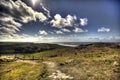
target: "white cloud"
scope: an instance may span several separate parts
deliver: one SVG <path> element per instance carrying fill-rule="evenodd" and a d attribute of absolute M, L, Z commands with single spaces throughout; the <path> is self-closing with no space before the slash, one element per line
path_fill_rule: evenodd
<path fill-rule="evenodd" d="M 110 42 L 119 42 L 120 40 L 120 36 L 93 36 L 88 38 L 89 41 L 93 41 L 94 43 L 94 41 L 99 42 L 107 42 L 105 41 Z"/>
<path fill-rule="evenodd" d="M 75 33 L 84 32 L 88 32 L 88 30 L 84 30 L 80 28 L 75 27 L 75 29 L 73 30 Z"/>
<path fill-rule="evenodd" d="M 48 34 L 45 30 L 41 30 L 40 32 L 39 30 L 39 34 L 43 35 L 47 35 Z"/>
<path fill-rule="evenodd" d="M 1 40 L 0 38 L 0 42 L 37 42 L 39 39 L 39 37 L 36 37 L 25 34 L 19 35 L 18 34 L 10 35 L 6 34 L 8 35 L 4 35 L 0 36 Z"/>
<path fill-rule="evenodd" d="M 62 32 L 72 32 L 68 29 L 64 28 L 60 30 L 64 31 Z"/>
<path fill-rule="evenodd" d="M 61 31 L 56 31 L 56 34 L 65 34 Z"/>
<path fill-rule="evenodd" d="M 22 24 L 15 21 L 14 20 L 12 17 L 8 16 L 9 17 L 1 18 L 0 17 L 0 21 L 2 25 L 1 26 L 0 30 L 0 34 L 5 34 L 5 33 L 9 34 L 16 33 L 16 31 L 19 31 L 18 27 L 19 29 L 22 25 Z"/>
<path fill-rule="evenodd" d="M 44 11 L 46 11 L 48 17 L 51 18 L 50 11 L 46 8 L 45 7 L 41 2 L 40 4 L 41 6 Z"/>
<path fill-rule="evenodd" d="M 87 25 L 88 23 L 88 19 L 86 18 L 80 18 L 80 25 L 83 26 Z"/>
<path fill-rule="evenodd" d="M 1 0 L 0 3 L 0 7 L 1 5 L 4 10 L 2 11 L 0 11 L 0 38 L 1 40 L 4 39 L 7 41 L 28 41 L 28 39 L 31 41 L 39 41 L 39 39 L 44 41 L 50 39 L 52 39 L 50 38 L 43 38 L 43 36 L 41 37 L 33 37 L 29 35 L 23 34 L 24 35 L 19 35 L 15 33 L 18 31 L 20 31 L 20 29 L 23 23 L 27 23 L 31 21 L 35 21 L 40 20 L 38 21 L 43 22 L 47 20 L 49 19 L 47 18 L 51 18 L 50 13 L 50 11 L 49 10 L 45 8 L 43 4 L 40 4 L 43 10 L 46 12 L 47 16 L 45 16 L 42 12 L 38 12 L 34 10 L 29 6 L 25 4 L 25 3 L 20 0 L 14 0 L 16 1 L 10 0 Z M 57 14 L 53 17 L 55 18 L 49 22 L 55 27 L 60 28 L 60 30 L 53 32 L 49 32 L 48 30 L 48 33 L 45 30 L 38 31 L 40 32 L 38 33 L 42 35 L 46 35 L 49 33 L 54 34 L 54 33 L 59 34 L 64 34 L 64 32 L 71 32 L 70 30 L 65 28 L 66 27 L 74 27 L 76 25 L 80 25 L 78 21 L 78 23 L 76 23 L 77 17 L 75 16 L 68 15 L 64 18 L 60 16 L 62 15 L 59 14 Z M 83 30 L 80 28 L 75 28 L 73 31 L 77 33 L 78 32 L 86 32 L 89 30 Z M 81 25 L 83 26 L 87 25 L 87 18 L 82 18 L 86 20 L 81 20 Z M 57 35 L 56 40 L 57 41 L 59 41 L 58 37 Z M 63 42 L 65 38 L 64 36 L 61 40 L 62 41 L 63 39 Z M 55 38 L 53 38 L 52 37 L 53 40 L 51 41 L 54 41 Z M 59 38 L 61 38 L 60 36 Z"/>
<path fill-rule="evenodd" d="M 12 42 L 31 42 L 42 43 L 57 42 L 57 41 L 60 42 L 77 42 L 75 41 L 79 42 L 78 41 L 83 42 L 87 41 L 85 42 L 99 42 L 104 41 L 107 42 L 105 41 L 110 42 L 115 42 L 113 41 L 118 42 L 120 41 L 120 36 L 82 36 L 74 35 L 64 36 L 60 36 L 58 35 L 53 37 L 39 36 L 40 35 L 33 36 L 25 34 L 20 35 L 16 34 L 14 35 L 4 35 L 0 36 L 0 42 L 9 42 L 7 41 Z"/>
<path fill-rule="evenodd" d="M 17 11 L 21 13 L 22 16 L 21 16 L 20 16 L 22 20 L 20 21 L 26 22 L 33 21 L 31 20 L 36 21 L 38 19 L 42 22 L 46 20 L 47 18 L 42 12 L 38 12 L 33 10 L 32 8 L 28 6 L 20 0 L 17 0 L 15 3 L 16 6 L 19 6 L 17 7 L 13 7 L 18 10 Z M 22 15 L 22 14 L 23 14 L 24 15 Z M 18 14 L 18 16 L 19 16 L 19 15 Z"/>
<path fill-rule="evenodd" d="M 12 0 L 1 0 L 0 3 L 0 7 L 1 5 L 4 10 L 0 11 L 0 15 L 1 13 L 0 18 L 1 27 L 0 30 L 0 35 L 1 35 L 5 34 L 4 35 L 8 34 L 13 35 L 21 28 L 22 24 L 23 23 L 27 23 L 31 21 L 35 21 L 38 20 L 42 22 L 43 22 L 48 19 L 47 18 L 42 12 L 39 12 L 35 11 L 30 7 L 25 4 L 25 3 L 20 0 L 15 1 L 15 2 Z"/>
<path fill-rule="evenodd" d="M 68 27 L 68 26 L 72 27 L 73 26 L 76 19 L 77 19 L 76 16 L 73 16 L 69 15 L 65 18 L 62 18 L 60 14 L 56 14 L 54 17 L 54 19 L 49 22 L 53 25 L 52 26 L 59 28 Z"/>
<path fill-rule="evenodd" d="M 103 28 L 99 28 L 98 31 L 99 32 L 110 32 L 110 29 L 109 28 L 101 27 Z"/>

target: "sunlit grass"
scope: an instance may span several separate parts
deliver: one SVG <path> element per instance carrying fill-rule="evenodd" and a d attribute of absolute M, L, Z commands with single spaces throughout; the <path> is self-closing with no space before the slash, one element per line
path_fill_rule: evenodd
<path fill-rule="evenodd" d="M 33 64 L 22 62 L 16 62 L 1 64 L 1 70 L 6 73 L 3 73 L 1 75 L 1 79 L 4 80 L 17 80 L 15 79 L 22 80 L 46 80 L 48 77 L 49 73 L 48 75 L 46 69 L 46 65 L 43 64 L 43 62 L 48 61 L 56 63 L 58 69 L 62 71 L 61 72 L 71 75 L 74 77 L 74 80 L 118 80 L 119 72 L 117 71 L 119 66 L 117 65 L 120 63 L 118 63 L 120 56 L 120 50 L 118 49 L 110 48 L 94 47 L 96 48 L 92 47 L 94 48 L 86 49 L 85 48 L 81 50 L 82 49 L 66 48 L 60 48 L 52 50 L 48 50 L 41 52 L 34 53 L 20 54 L 15 55 L 18 57 L 24 58 L 25 55 L 25 58 L 32 59 L 33 55 L 36 59 L 37 58 L 43 57 L 45 59 L 41 60 L 39 60 L 38 59 L 37 64 Z M 51 80 L 52 79 L 47 79 L 49 80 Z M 9 72 L 6 72 L 7 71 Z"/>
<path fill-rule="evenodd" d="M 0 71 L 3 72 L 1 76 L 1 80 L 24 80 L 22 79 L 27 80 L 35 80 L 39 78 L 41 78 L 41 76 L 39 75 L 41 75 L 45 72 L 45 68 L 44 64 L 40 63 L 33 64 L 22 62 L 14 62 L 12 63 L 4 64 L 3 68 L 2 66 L 3 70 Z"/>

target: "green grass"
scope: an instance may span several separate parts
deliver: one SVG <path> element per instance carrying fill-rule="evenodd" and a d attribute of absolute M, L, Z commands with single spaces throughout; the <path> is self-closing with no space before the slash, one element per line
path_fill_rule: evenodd
<path fill-rule="evenodd" d="M 1 73 L 2 71 L 1 75 L 0 79 L 1 77 L 1 80 L 35 80 L 40 78 L 44 78 L 47 74 L 46 75 L 46 70 L 44 64 L 41 63 L 33 64 L 22 62 L 12 62 L 14 63 L 3 64 L 1 68 Z M 45 73 L 44 75 L 43 77 L 43 73 Z M 8 71 L 10 72 L 5 72 Z"/>
<path fill-rule="evenodd" d="M 63 47 L 55 49 L 51 50 L 48 50 L 40 52 L 32 53 L 27 53 L 25 54 L 26 53 L 22 54 L 19 53 L 15 55 L 20 58 L 23 58 L 24 56 L 28 59 L 30 59 L 34 56 L 36 58 L 44 57 L 48 57 L 52 55 L 60 55 L 62 51 L 63 52 L 68 48 L 64 48 Z M 14 56 L 15 54 L 10 54 L 12 55 L 8 55 L 10 56 Z M 5 54 L 4 53 L 4 55 L 5 55 Z"/>

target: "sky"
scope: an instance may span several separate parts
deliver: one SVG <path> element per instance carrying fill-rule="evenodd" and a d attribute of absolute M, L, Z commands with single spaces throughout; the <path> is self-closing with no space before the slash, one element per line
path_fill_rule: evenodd
<path fill-rule="evenodd" d="M 44 43 L 57 42 L 120 42 L 120 25 L 119 21 L 120 17 L 120 4 L 119 0 L 0 0 L 0 42 L 33 42 Z"/>

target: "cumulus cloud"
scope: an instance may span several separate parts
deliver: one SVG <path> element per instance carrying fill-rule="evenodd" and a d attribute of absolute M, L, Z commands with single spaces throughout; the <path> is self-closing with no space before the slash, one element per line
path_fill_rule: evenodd
<path fill-rule="evenodd" d="M 80 18 L 80 25 L 82 26 L 86 26 L 88 23 L 88 19 L 86 18 Z"/>
<path fill-rule="evenodd" d="M 59 30 L 55 32 L 57 33 L 55 34 L 65 34 L 61 31 Z"/>
<path fill-rule="evenodd" d="M 77 18 L 78 17 L 69 15 L 65 18 L 62 18 L 60 14 L 56 14 L 54 17 L 54 19 L 49 22 L 53 25 L 52 26 L 59 28 L 68 27 L 68 26 L 72 27 L 73 26 L 75 21 Z"/>
<path fill-rule="evenodd" d="M 110 29 L 108 28 L 102 27 L 98 29 L 98 32 L 110 32 Z"/>
<path fill-rule="evenodd" d="M 25 4 L 25 3 L 20 0 L 15 1 L 15 2 L 12 0 L 1 0 L 0 3 L 0 8 L 1 6 L 0 13 L 0 22 L 1 26 L 0 30 L 0 34 L 9 34 L 13 35 L 14 34 L 18 31 L 19 31 L 19 27 L 20 29 L 22 25 L 22 23 L 27 23 L 31 21 L 35 21 L 38 20 L 42 22 L 48 19 L 47 18 L 42 12 L 40 12 L 35 11 L 30 7 Z"/>
<path fill-rule="evenodd" d="M 64 31 L 62 32 L 72 32 L 68 29 L 64 28 L 60 30 Z"/>
<path fill-rule="evenodd" d="M 9 16 L 10 17 L 4 17 L 6 18 L 2 17 L 4 18 L 0 18 L 1 25 L 0 30 L 0 35 L 3 34 L 3 35 L 6 34 L 11 34 L 12 36 L 13 33 L 17 33 L 15 32 L 20 30 L 17 28 L 19 28 L 23 25 L 22 24 L 17 22 L 13 20 L 13 18 Z"/>
<path fill-rule="evenodd" d="M 21 1 L 23 0 L 1 0 L 0 3 L 0 39 L 4 39 L 8 40 L 9 39 L 13 40 L 17 40 L 17 39 L 22 41 L 23 39 L 28 40 L 28 38 L 33 41 L 38 40 L 38 39 L 29 35 L 24 35 L 26 34 L 20 35 L 16 34 L 16 33 L 21 30 L 20 29 L 23 23 L 27 23 L 31 21 L 38 21 L 43 22 L 50 19 L 47 18 L 51 18 L 50 12 L 41 2 L 40 4 L 42 8 L 42 9 L 46 12 L 44 13 L 48 15 L 46 17 L 42 12 L 38 12 L 34 10 L 29 6 L 25 4 L 25 3 Z M 58 31 L 50 32 L 48 31 L 47 33 L 45 30 L 41 30 L 40 29 L 39 34 L 44 35 L 48 35 L 48 33 L 55 34 L 55 33 L 58 34 L 64 34 L 64 32 L 72 32 L 68 29 L 65 28 L 68 27 L 73 27 L 77 25 L 78 26 L 80 25 L 78 21 L 78 23 L 76 23 L 77 21 L 77 17 L 75 16 L 67 15 L 64 19 L 60 14 L 56 14 L 52 20 L 48 21 L 48 23 L 52 24 L 53 27 L 59 28 L 59 30 Z M 80 20 L 81 22 L 82 27 L 83 26 L 87 25 L 87 20 L 88 19 L 84 18 Z M 75 28 L 73 31 L 77 33 L 78 32 L 86 32 L 89 30 L 83 30 L 80 28 Z"/>
<path fill-rule="evenodd" d="M 73 31 L 76 33 L 84 32 L 88 32 L 88 30 L 84 30 L 80 28 L 76 27 L 75 28 Z"/>
<path fill-rule="evenodd" d="M 43 35 L 47 35 L 48 34 L 45 30 L 41 30 L 40 32 L 39 30 L 39 34 Z"/>

